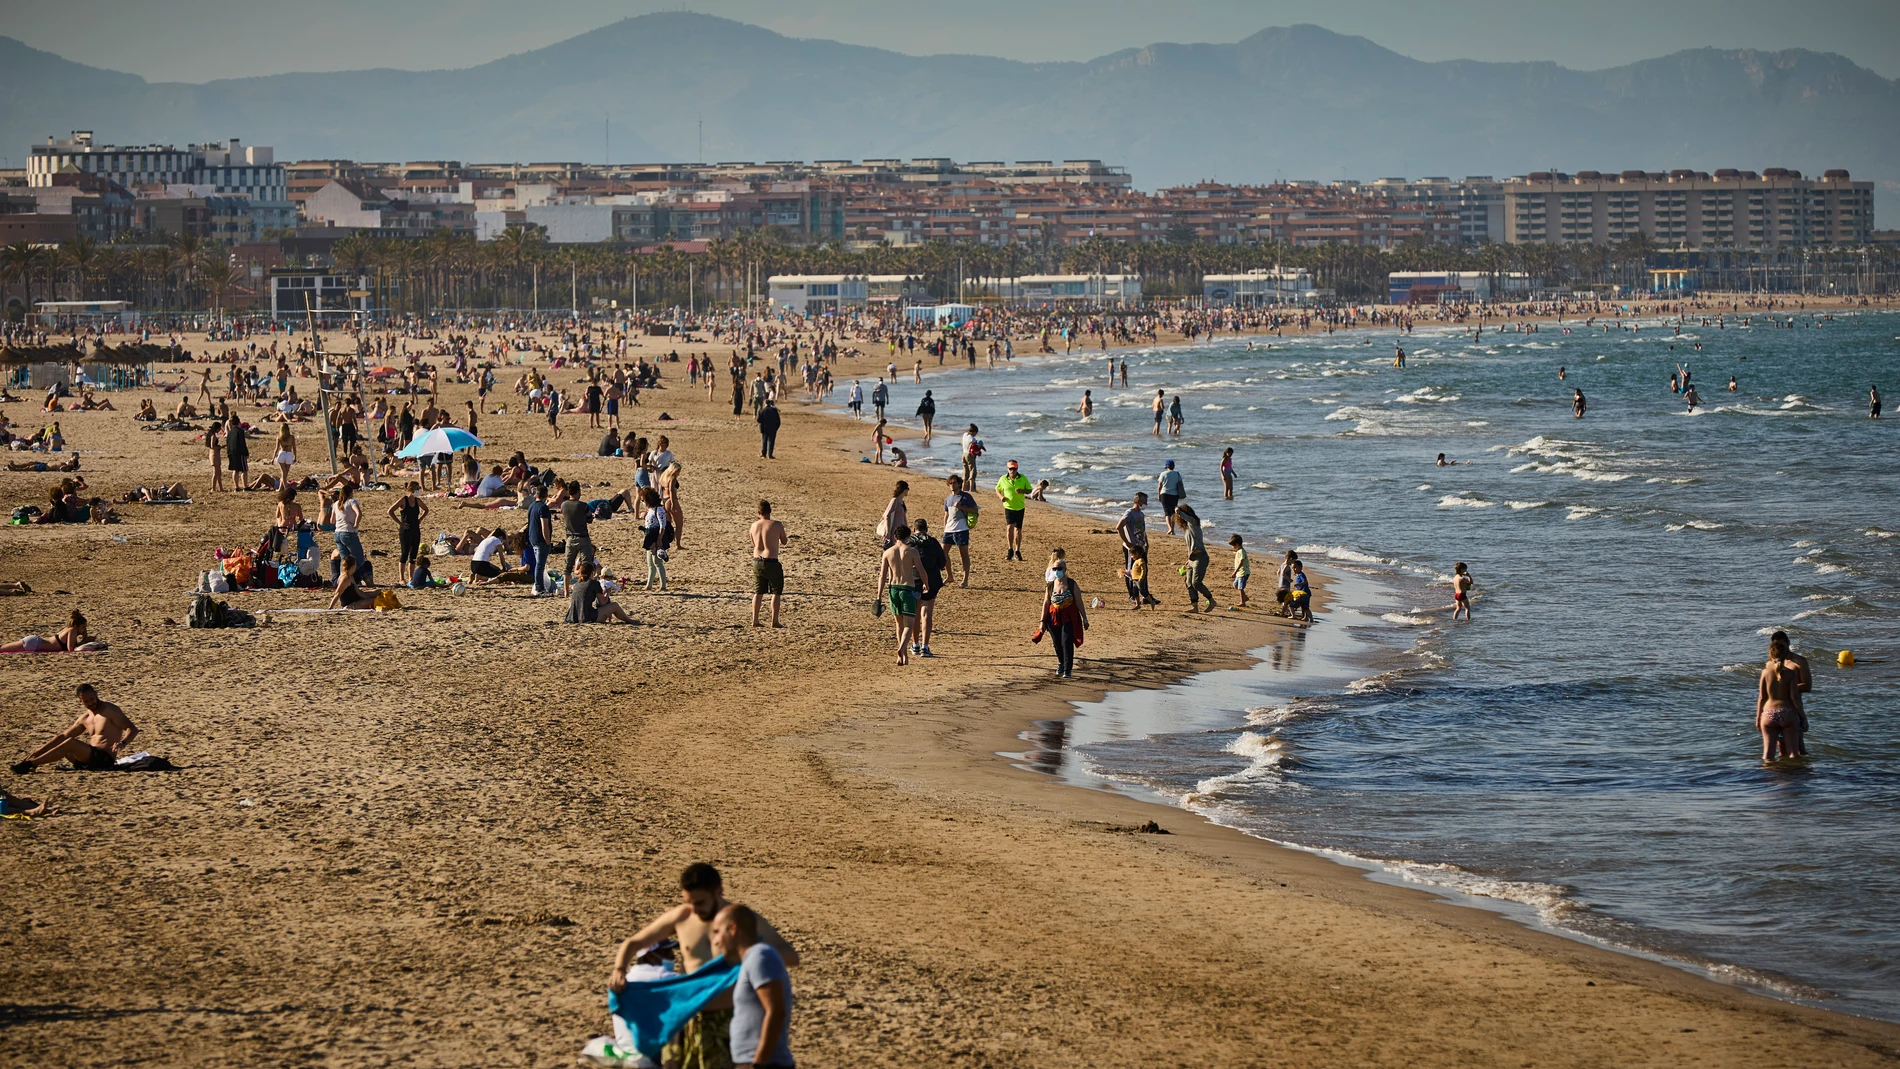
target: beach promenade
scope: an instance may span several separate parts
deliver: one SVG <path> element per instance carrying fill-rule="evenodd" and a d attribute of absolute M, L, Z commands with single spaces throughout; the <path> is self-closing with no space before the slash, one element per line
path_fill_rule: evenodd
<path fill-rule="evenodd" d="M 0 737 L 9 753 L 27 750 L 72 720 L 74 685 L 91 681 L 144 729 L 137 744 L 182 766 L 168 775 L 39 772 L 3 783 L 62 808 L 58 817 L 0 825 L 0 1066 L 561 1066 L 606 1025 L 604 992 L 614 944 L 675 901 L 678 870 L 693 860 L 718 864 L 731 897 L 760 909 L 801 951 L 792 1045 L 805 1066 L 1874 1066 L 1900 1058 L 1900 1028 L 1767 999 L 1363 879 L 1361 873 L 1116 795 L 1063 787 L 998 758 L 1027 724 L 1112 687 L 1160 687 L 1200 669 L 1238 663 L 1288 625 L 1252 612 L 1188 617 L 1172 584 L 1156 583 L 1173 612 L 1123 612 L 1115 537 L 1096 520 L 1032 505 L 1024 563 L 1004 563 L 1000 520 L 978 525 L 972 586 L 940 597 L 934 659 L 892 667 L 890 619 L 874 617 L 878 517 L 896 477 L 914 485 L 912 514 L 940 524 L 934 480 L 858 462 L 870 428 L 788 400 L 775 461 L 760 460 L 755 426 L 666 366 L 671 386 L 622 409 L 621 430 L 668 435 L 681 462 L 686 521 L 668 595 L 619 594 L 640 627 L 560 625 L 564 601 L 525 598 L 521 588 L 399 591 L 403 612 L 277 615 L 255 630 L 186 629 L 187 592 L 217 546 L 253 546 L 270 521 L 271 494 L 208 493 L 204 451 L 188 434 L 137 430 L 135 390 L 114 395 L 122 411 L 61 414 L 94 494 L 182 479 L 195 504 L 121 507 L 124 524 L 11 527 L 0 533 L 0 580 L 25 580 L 36 593 L 0 599 L 0 634 L 42 633 L 78 606 L 108 652 L 8 658 L 0 666 Z M 512 414 L 482 416 L 485 461 L 514 452 L 609 495 L 631 484 L 632 461 L 585 457 L 600 434 L 570 414 L 560 441 L 505 392 Z M 1060 544 L 1084 593 L 1103 596 L 1071 682 L 1055 683 L 1047 645 L 1033 645 L 1043 559 Z M 748 526 L 762 497 L 788 529 L 786 629 L 751 628 Z M 398 546 L 387 493 L 366 493 L 364 539 L 387 582 Z M 623 576 L 639 572 L 637 524 L 620 517 L 595 526 L 602 559 Z M 327 591 L 258 591 L 224 598 L 250 612 L 322 606 Z M 521 515 L 460 510 L 433 498 L 424 536 Z M 57 475 L 0 472 L 0 501 L 40 502 Z M 869 346 L 836 374 L 874 378 L 884 355 Z M 321 451 L 321 433 L 304 424 L 302 474 Z M 475 396 L 443 378 L 448 409 Z M 31 404 L 7 406 L 17 422 L 37 423 Z M 1161 570 L 1179 563 L 1174 543 L 1156 551 Z M 437 558 L 443 576 L 468 558 Z"/>

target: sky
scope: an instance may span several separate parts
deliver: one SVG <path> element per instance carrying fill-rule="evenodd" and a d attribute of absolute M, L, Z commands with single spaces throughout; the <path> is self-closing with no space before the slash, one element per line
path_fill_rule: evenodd
<path fill-rule="evenodd" d="M 387 67 L 418 69 L 463 67 L 547 45 L 627 17 L 659 10 L 691 10 L 759 25 L 791 36 L 824 38 L 915 54 L 954 52 L 1027 60 L 1079 60 L 1156 42 L 1233 42 L 1267 27 L 1309 22 L 1359 36 L 1418 59 L 1550 60 L 1572 68 L 1599 69 L 1694 47 L 1778 49 L 1797 47 L 1841 54 L 1887 78 L 1900 77 L 1900 0 L 1600 0 L 1540 3 L 1517 0 L 1335 0 L 1320 6 L 1305 0 L 962 0 L 954 5 L 914 0 L 695 0 L 690 5 L 584 0 L 330 0 L 317 4 L 276 0 L 6 0 L 0 33 L 75 61 L 161 81 L 200 82 L 223 77 Z"/>

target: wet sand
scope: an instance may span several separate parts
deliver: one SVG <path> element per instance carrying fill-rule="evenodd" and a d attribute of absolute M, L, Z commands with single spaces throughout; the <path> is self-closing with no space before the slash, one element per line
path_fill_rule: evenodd
<path fill-rule="evenodd" d="M 678 869 L 708 859 L 801 948 L 793 1045 L 804 1065 L 1891 1065 L 1900 1028 L 1773 1001 L 1364 879 L 1358 872 L 1108 792 L 1068 788 L 1003 760 L 1025 726 L 1112 687 L 1156 687 L 1245 657 L 1288 625 L 1252 612 L 1188 617 L 1171 578 L 1180 543 L 1156 537 L 1158 614 L 1122 609 L 1114 537 L 1096 520 L 1031 506 L 1025 564 L 1004 564 L 994 510 L 978 528 L 974 585 L 944 592 L 935 660 L 894 668 L 889 618 L 873 619 L 876 521 L 896 473 L 857 462 L 869 429 L 789 403 L 776 461 L 759 461 L 753 425 L 683 386 L 646 395 L 621 425 L 671 436 L 684 465 L 685 525 L 671 594 L 619 596 L 644 626 L 559 626 L 563 604 L 499 590 L 402 592 L 403 613 L 286 615 L 255 631 L 185 629 L 186 590 L 215 547 L 254 544 L 269 519 L 269 494 L 207 494 L 202 450 L 184 434 L 133 430 L 137 390 L 115 395 L 126 412 L 61 415 L 96 493 L 181 477 L 198 496 L 193 506 L 122 506 L 124 524 L 0 530 L 0 579 L 26 579 L 38 594 L 0 599 L 0 634 L 47 633 L 76 605 L 113 648 L 104 654 L 6 658 L 0 665 L 0 739 L 22 752 L 70 722 L 73 684 L 93 680 L 146 730 L 138 744 L 184 766 L 164 776 L 43 771 L 0 783 L 64 807 L 58 818 L 0 824 L 9 875 L 0 888 L 0 1065 L 569 1065 L 585 1038 L 605 1031 L 603 986 L 614 943 L 673 900 Z M 1085 591 L 1104 594 L 1072 683 L 1056 683 L 1047 645 L 1031 645 L 1043 556 L 1060 543 Z M 539 416 L 483 416 L 489 459 L 514 450 L 592 484 L 631 482 L 624 461 L 574 458 L 600 437 L 571 415 L 557 444 Z M 786 630 L 750 628 L 745 528 L 761 495 L 788 525 Z M 643 575 L 633 522 L 597 524 L 596 543 L 617 572 Z M 393 494 L 365 493 L 365 544 L 394 565 Z M 327 593 L 277 590 L 225 598 L 249 610 L 321 605 Z M 39 501 L 56 476 L 0 472 L 0 502 Z M 915 514 L 940 520 L 923 473 L 910 472 Z M 425 531 L 474 525 L 495 513 L 447 509 Z M 444 385 L 455 409 L 473 388 Z M 307 458 L 322 441 L 299 427 Z"/>

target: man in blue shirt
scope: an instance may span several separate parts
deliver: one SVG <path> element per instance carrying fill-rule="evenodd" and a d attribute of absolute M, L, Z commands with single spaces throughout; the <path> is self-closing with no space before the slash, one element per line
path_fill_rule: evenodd
<path fill-rule="evenodd" d="M 539 597 L 551 592 L 546 589 L 546 575 L 549 550 L 552 543 L 551 511 L 546 503 L 547 492 L 545 486 L 537 485 L 533 492 L 533 498 L 527 510 L 527 547 L 524 563 L 533 578 L 533 596 Z"/>
<path fill-rule="evenodd" d="M 741 964 L 739 976 L 732 993 L 733 1011 L 730 1028 L 730 1052 L 735 1069 L 750 1067 L 793 1067 L 795 1063 L 789 1044 L 789 1030 L 793 1001 L 789 971 L 776 949 L 760 939 L 760 920 L 755 912 L 741 903 L 725 906 L 715 918 L 711 931 L 714 949 L 728 961 Z"/>

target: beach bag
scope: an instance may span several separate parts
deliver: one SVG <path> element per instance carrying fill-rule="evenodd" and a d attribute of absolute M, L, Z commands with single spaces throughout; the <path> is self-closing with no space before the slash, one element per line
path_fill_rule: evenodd
<path fill-rule="evenodd" d="M 199 594 L 194 596 L 187 614 L 188 626 L 195 629 L 210 629 L 227 627 L 228 606 L 224 603 L 216 601 L 207 594 Z"/>
<path fill-rule="evenodd" d="M 373 602 L 373 608 L 379 611 L 399 610 L 403 607 L 393 590 L 384 589 L 377 594 Z"/>

